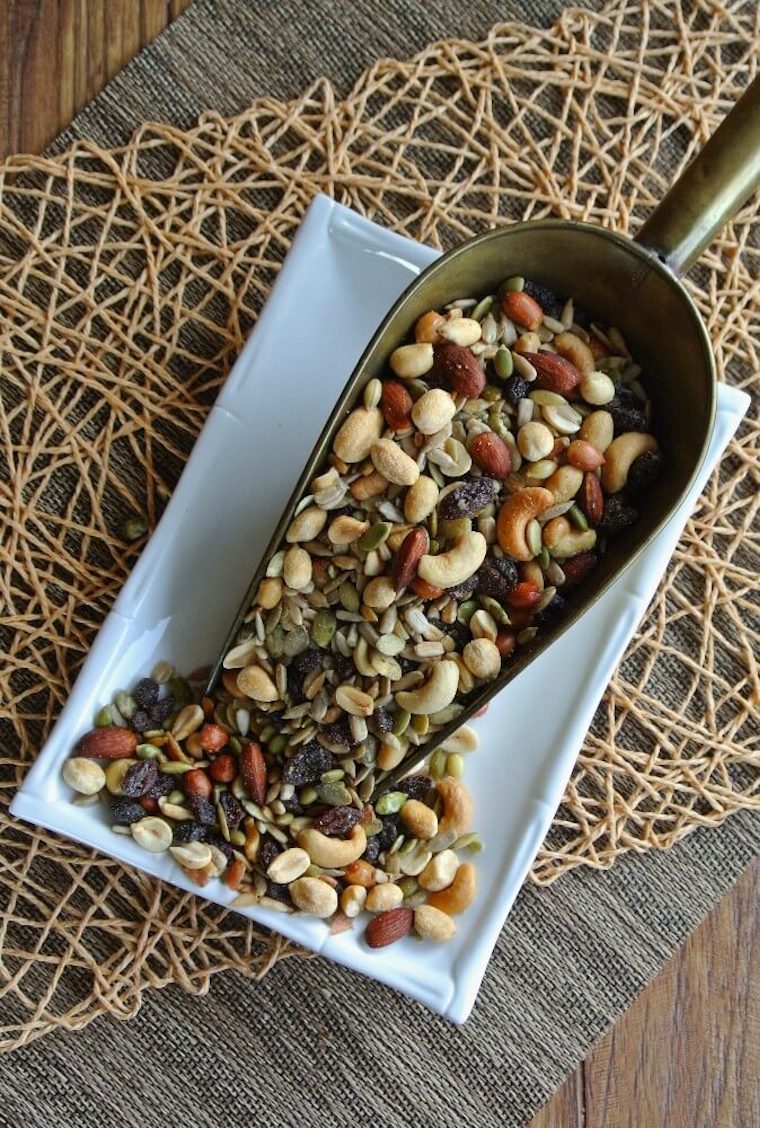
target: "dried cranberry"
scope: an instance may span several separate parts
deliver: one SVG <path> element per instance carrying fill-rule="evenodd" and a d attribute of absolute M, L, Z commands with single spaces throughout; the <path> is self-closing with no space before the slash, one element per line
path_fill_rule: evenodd
<path fill-rule="evenodd" d="M 158 702 L 159 690 L 159 685 L 153 678 L 144 678 L 139 681 L 133 692 L 133 696 L 137 704 L 140 709 L 148 710 Z"/>
<path fill-rule="evenodd" d="M 647 432 L 647 420 L 643 412 L 638 408 L 618 405 L 614 401 L 605 408 L 612 415 L 615 436 L 630 432 Z"/>
<path fill-rule="evenodd" d="M 145 811 L 139 803 L 131 799 L 125 798 L 114 798 L 111 803 L 111 815 L 113 824 L 122 826 L 129 825 L 142 819 L 145 815 Z"/>
<path fill-rule="evenodd" d="M 453 520 L 461 518 L 470 518 L 474 516 L 493 501 L 499 489 L 498 483 L 492 479 L 485 477 L 469 479 L 456 486 L 439 502 L 438 509 L 440 518 L 444 520 Z"/>
<path fill-rule="evenodd" d="M 314 820 L 313 827 L 328 836 L 345 837 L 361 818 L 362 811 L 353 806 L 337 806 L 326 811 Z"/>
<path fill-rule="evenodd" d="M 122 783 L 122 791 L 127 798 L 138 798 L 149 793 L 158 776 L 158 770 L 155 761 L 145 760 L 132 765 L 124 776 Z"/>
<path fill-rule="evenodd" d="M 527 396 L 529 389 L 529 382 L 517 374 L 512 374 L 503 384 L 503 394 L 505 401 L 514 407 L 519 401 Z"/>
<path fill-rule="evenodd" d="M 172 715 L 176 708 L 176 700 L 171 694 L 160 700 L 150 708 L 149 713 L 150 720 L 152 725 L 159 727 Z"/>
<path fill-rule="evenodd" d="M 231 792 L 226 791 L 221 793 L 219 799 L 219 803 L 224 813 L 229 831 L 236 830 L 245 816 L 245 811 L 241 803 Z"/>
<path fill-rule="evenodd" d="M 267 836 L 261 843 L 259 853 L 259 863 L 265 870 L 271 863 L 281 852 L 281 848 L 271 837 Z"/>
<path fill-rule="evenodd" d="M 626 499 L 623 495 L 617 494 L 606 498 L 603 515 L 597 530 L 607 536 L 613 536 L 634 523 L 638 518 L 638 512 Z"/>
<path fill-rule="evenodd" d="M 662 470 L 663 458 L 659 451 L 647 451 L 634 460 L 630 467 L 626 485 L 631 492 L 636 493 L 643 491 L 650 487 L 659 476 Z"/>
<path fill-rule="evenodd" d="M 151 721 L 149 713 L 146 710 L 138 709 L 133 716 L 130 723 L 132 727 L 136 732 L 141 733 L 151 728 Z"/>
<path fill-rule="evenodd" d="M 216 819 L 216 809 L 214 803 L 210 800 L 195 794 L 191 794 L 187 796 L 187 803 L 196 821 L 208 826 L 214 823 Z"/>
<path fill-rule="evenodd" d="M 524 284 L 523 291 L 539 303 L 545 314 L 559 320 L 563 309 L 564 303 L 551 289 L 537 282 L 530 280 L 526 280 Z"/>
<path fill-rule="evenodd" d="M 519 581 L 519 573 L 517 565 L 512 561 L 506 558 L 489 558 L 485 560 L 476 574 L 476 589 L 479 594 L 489 596 L 502 602 Z"/>
<path fill-rule="evenodd" d="M 303 651 L 294 658 L 289 666 L 303 677 L 322 666 L 324 657 L 323 653 L 318 648 L 310 647 Z"/>
<path fill-rule="evenodd" d="M 397 790 L 404 792 L 411 798 L 416 799 L 421 799 L 429 792 L 433 785 L 432 777 L 423 773 L 418 773 L 406 777 L 397 784 Z"/>
<path fill-rule="evenodd" d="M 173 829 L 173 844 L 180 845 L 195 841 L 204 841 L 207 837 L 208 832 L 207 827 L 197 822 L 190 820 L 185 820 L 176 824 Z"/>

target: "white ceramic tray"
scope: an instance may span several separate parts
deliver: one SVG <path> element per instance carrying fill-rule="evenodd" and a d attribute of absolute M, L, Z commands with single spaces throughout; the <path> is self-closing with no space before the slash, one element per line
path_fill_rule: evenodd
<path fill-rule="evenodd" d="M 211 661 L 221 644 L 256 565 L 326 417 L 374 329 L 400 292 L 437 252 L 388 232 L 321 196 L 310 207 L 265 308 L 209 416 L 166 512 L 102 627 L 65 708 L 10 808 L 14 815 L 59 832 L 190 891 L 198 891 L 169 856 L 146 854 L 131 839 L 111 833 L 99 808 L 73 807 L 59 769 L 80 735 L 91 727 L 95 710 L 164 657 L 186 672 Z M 710 469 L 747 409 L 746 395 L 721 387 L 716 427 L 708 459 L 693 492 L 650 548 L 573 629 L 504 690 L 477 724 L 482 746 L 466 765 L 485 851 L 478 857 L 479 895 L 473 907 L 458 920 L 458 935 L 448 945 L 424 947 L 410 938 L 375 953 L 362 942 L 361 929 L 332 936 L 320 921 L 250 908 L 243 913 L 334 960 L 404 991 L 455 1022 L 463 1022 L 471 1009 L 498 934 L 550 824 L 599 699 L 651 597 Z M 202 896 L 225 905 L 234 896 L 220 883 L 211 883 Z M 545 708 L 549 690 L 554 707 Z"/>

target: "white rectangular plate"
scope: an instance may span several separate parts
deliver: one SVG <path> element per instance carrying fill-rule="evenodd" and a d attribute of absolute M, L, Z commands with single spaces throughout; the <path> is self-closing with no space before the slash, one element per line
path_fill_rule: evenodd
<path fill-rule="evenodd" d="M 265 308 L 207 420 L 165 514 L 102 627 L 62 714 L 11 806 L 12 814 L 59 832 L 190 891 L 198 891 L 168 855 L 148 855 L 129 838 L 111 833 L 99 808 L 73 807 L 59 770 L 77 740 L 91 726 L 96 709 L 164 658 L 185 672 L 210 662 L 217 652 L 311 448 L 366 343 L 394 300 L 437 252 L 384 230 L 325 197 L 317 197 L 310 207 Z M 721 386 L 716 426 L 707 462 L 691 494 L 645 554 L 575 626 L 500 694 L 478 725 L 482 748 L 469 760 L 467 778 L 474 795 L 477 827 L 487 846 L 478 858 L 479 894 L 474 906 L 458 920 L 458 934 L 448 945 L 427 946 L 422 960 L 418 943 L 408 939 L 375 953 L 362 942 L 361 928 L 332 937 L 318 920 L 254 909 L 244 910 L 245 915 L 332 959 L 404 991 L 457 1023 L 467 1019 L 500 929 L 551 822 L 597 704 L 654 591 L 707 475 L 748 407 L 748 396 Z M 234 896 L 220 882 L 205 887 L 203 897 L 225 905 Z M 551 687 L 552 709 L 545 708 L 547 687 Z"/>

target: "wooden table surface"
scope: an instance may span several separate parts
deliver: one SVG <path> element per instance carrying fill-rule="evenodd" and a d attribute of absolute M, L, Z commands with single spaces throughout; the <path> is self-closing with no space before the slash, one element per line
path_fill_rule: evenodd
<path fill-rule="evenodd" d="M 529 1125 L 535 1128 L 758 1128 L 760 1123 L 760 873 L 757 861 L 658 976 Z M 191 0 L 2 0 L 5 10 L 0 27 L 0 154 L 40 151 L 133 55 L 184 9 Z"/>

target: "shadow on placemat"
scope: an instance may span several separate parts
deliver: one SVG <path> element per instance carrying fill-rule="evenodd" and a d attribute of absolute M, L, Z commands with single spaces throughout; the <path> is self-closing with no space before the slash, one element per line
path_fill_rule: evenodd
<path fill-rule="evenodd" d="M 6 651 L 0 689 L 10 708 L 3 741 L 5 796 L 10 796 L 65 699 L 83 656 L 141 547 L 125 545 L 117 530 L 130 512 L 156 522 L 218 389 L 260 309 L 311 197 L 321 190 L 401 233 L 444 247 L 496 222 L 551 214 L 591 220 L 623 230 L 646 213 L 720 119 L 747 79 L 754 24 L 750 4 L 729 13 L 697 0 L 676 29 L 668 3 L 614 3 L 601 15 L 570 9 L 550 31 L 500 25 L 482 43 L 438 42 L 407 62 L 380 62 L 361 77 L 345 102 L 322 80 L 291 104 L 266 97 L 232 120 L 209 111 L 196 128 L 144 125 L 123 149 L 80 143 L 49 158 L 11 160 L 0 204 L 0 291 L 3 362 L 2 409 L 8 476 L 2 548 Z M 609 867 L 621 853 L 668 847 L 696 826 L 719 826 L 730 812 L 758 805 L 751 695 L 756 694 L 758 625 L 752 606 L 758 569 L 756 428 L 742 428 L 689 524 L 655 603 L 605 698 L 532 879 L 545 884 L 579 866 Z M 292 949 L 238 917 L 3 816 L 0 823 L 3 1044 L 8 1048 L 59 1025 L 78 1027 L 100 1012 L 133 1016 L 146 986 L 178 982 L 190 991 L 205 991 L 213 971 L 234 967 L 252 977 Z M 757 224 L 748 208 L 712 247 L 690 284 L 712 335 L 722 376 L 749 389 L 760 366 L 750 315 L 758 295 Z M 211 50 L 235 5 L 201 4 L 126 72 L 138 107 L 157 74 L 183 74 L 170 107 L 185 116 L 194 70 L 184 34 L 205 25 Z M 717 877 L 694 890 L 684 856 L 672 861 L 671 911 L 690 927 L 751 855 L 738 821 L 713 835 Z M 606 1003 L 594 1011 L 600 1022 L 630 997 L 686 930 L 640 932 L 641 973 L 627 981 L 614 960 L 595 967 Z M 589 892 L 571 912 L 577 935 L 595 932 L 602 888 L 617 896 L 617 879 L 583 874 Z M 510 944 L 530 948 L 543 895 L 531 889 L 507 925 Z M 518 998 L 519 984 L 503 943 L 483 990 Z M 345 979 L 347 973 L 291 962 L 277 973 Z M 105 127 L 115 97 L 111 87 L 90 113 Z M 554 986 L 545 993 L 538 1030 L 554 1013 Z M 557 886 L 555 928 L 563 932 L 564 878 Z M 633 883 L 649 871 L 633 859 L 624 870 Z M 570 1028 L 581 1000 L 568 992 L 565 1009 Z M 549 1075 L 536 1063 L 535 1094 Z"/>

